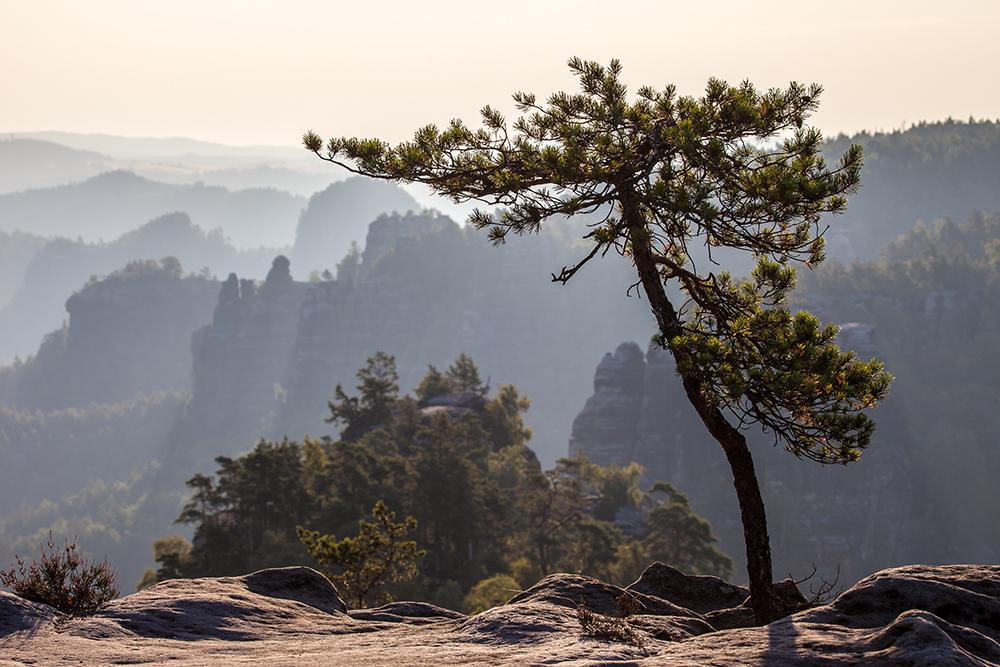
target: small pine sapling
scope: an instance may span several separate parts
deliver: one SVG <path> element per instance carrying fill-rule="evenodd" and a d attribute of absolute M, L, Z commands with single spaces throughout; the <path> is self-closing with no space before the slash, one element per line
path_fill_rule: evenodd
<path fill-rule="evenodd" d="M 418 575 L 416 560 L 426 554 L 418 549 L 415 541 L 402 539 L 409 533 L 416 530 L 417 522 L 413 517 L 407 517 L 403 523 L 394 523 L 395 514 L 380 499 L 372 512 L 376 523 L 359 520 L 359 537 L 347 537 L 338 541 L 334 535 L 322 535 L 317 531 L 309 531 L 300 526 L 296 527 L 298 536 L 313 558 L 323 566 L 337 568 L 341 573 L 328 575 L 337 586 L 346 603 L 354 608 L 365 608 L 367 600 L 373 600 L 377 605 L 391 602 L 394 598 L 382 588 L 387 584 L 407 581 Z"/>

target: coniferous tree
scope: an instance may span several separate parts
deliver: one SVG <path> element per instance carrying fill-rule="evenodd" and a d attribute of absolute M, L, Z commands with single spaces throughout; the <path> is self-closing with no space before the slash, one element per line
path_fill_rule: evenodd
<path fill-rule="evenodd" d="M 486 389 L 482 384 L 478 368 L 471 358 L 463 352 L 447 370 L 445 374 L 445 378 L 452 393 L 474 392 L 479 393 Z"/>
<path fill-rule="evenodd" d="M 713 535 L 708 521 L 694 514 L 690 507 L 687 497 L 670 484 L 658 482 L 650 489 L 650 493 L 664 493 L 668 501 L 651 509 L 647 520 L 651 533 L 642 543 L 649 559 L 658 560 L 691 574 L 709 574 L 728 579 L 732 576 L 734 564 L 732 559 L 715 547 L 713 543 L 718 541 Z"/>
<path fill-rule="evenodd" d="M 426 406 L 431 399 L 451 393 L 451 385 L 442 373 L 434 365 L 428 365 L 428 372 L 415 389 L 415 393 L 418 403 L 421 407 Z"/>
<path fill-rule="evenodd" d="M 341 438 L 347 440 L 356 440 L 367 431 L 377 426 L 386 424 L 391 416 L 393 407 L 398 397 L 398 375 L 395 363 L 395 358 L 380 351 L 368 359 L 366 367 L 358 371 L 357 376 L 360 382 L 357 386 L 360 396 L 348 396 L 339 382 L 335 390 L 336 403 L 330 400 L 328 404 L 331 414 L 326 423 L 343 423 L 346 427 L 341 433 Z"/>
<path fill-rule="evenodd" d="M 364 608 L 369 600 L 381 605 L 394 599 L 384 588 L 388 584 L 410 580 L 417 574 L 416 559 L 424 555 L 413 540 L 403 540 L 405 536 L 417 528 L 416 520 L 409 516 L 403 523 L 395 523 L 395 514 L 380 500 L 371 512 L 376 522 L 359 521 L 359 535 L 338 540 L 332 535 L 322 535 L 317 531 L 309 531 L 297 526 L 298 537 L 313 557 L 323 566 L 336 568 L 339 572 L 331 576 L 340 584 L 340 593 L 353 608 Z"/>
<path fill-rule="evenodd" d="M 702 98 L 677 97 L 675 87 L 638 89 L 638 100 L 629 103 L 617 60 L 608 67 L 574 58 L 568 64 L 581 81 L 581 94 L 556 93 L 543 105 L 532 94 L 516 93 L 513 98 L 523 115 L 510 128 L 498 110 L 483 108 L 484 128 L 473 131 L 456 119 L 443 131 L 430 124 L 417 132 L 413 140 L 393 147 L 377 139 L 333 138 L 326 143 L 311 130 L 303 137 L 306 148 L 352 172 L 395 181 L 421 182 L 458 202 L 473 200 L 504 209 L 498 216 L 482 208 L 472 214 L 471 222 L 502 244 L 509 233 L 536 233 L 547 219 L 581 213 L 600 215 L 600 222 L 585 236 L 591 251 L 573 267 L 565 267 L 552 279 L 565 284 L 590 260 L 613 250 L 630 257 L 659 329 L 655 342 L 673 355 L 688 398 L 728 458 L 741 510 L 756 623 L 767 624 L 784 613 L 772 583 L 771 554 L 764 506 L 743 427 L 755 422 L 797 456 L 828 463 L 854 462 L 869 442 L 875 424 L 864 412 L 885 398 L 891 379 L 877 362 L 864 363 L 835 347 L 836 327 L 823 327 L 808 313 L 791 314 L 785 303 L 796 273 L 791 261 L 813 266 L 825 259 L 820 214 L 841 212 L 860 182 L 861 148 L 852 145 L 836 167 L 829 168 L 819 154 L 822 134 L 804 123 L 817 106 L 821 87 L 795 84 L 761 94 L 748 81 L 735 87 L 712 78 Z M 749 252 L 757 262 L 749 279 L 740 281 L 712 265 L 720 247 Z M 667 285 L 678 286 L 687 301 L 679 310 L 668 295 Z"/>

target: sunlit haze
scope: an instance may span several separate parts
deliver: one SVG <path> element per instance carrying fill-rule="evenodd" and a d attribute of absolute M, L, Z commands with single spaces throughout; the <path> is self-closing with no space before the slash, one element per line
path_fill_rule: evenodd
<path fill-rule="evenodd" d="M 621 2 L 511 0 L 503 3 L 373 1 L 366 3 L 296 0 L 279 3 L 258 1 L 128 0 L 3 0 L 0 36 L 0 132 L 61 131 L 143 137 L 186 137 L 234 145 L 296 145 L 302 132 L 311 128 L 323 135 L 364 135 L 402 141 L 424 123 L 444 124 L 455 115 L 473 123 L 484 103 L 510 110 L 510 94 L 521 89 L 542 95 L 577 87 L 564 63 L 572 55 L 604 62 L 618 57 L 630 87 L 675 83 L 682 94 L 699 94 L 711 75 L 733 82 L 747 78 L 764 89 L 794 80 L 824 85 L 821 109 L 812 121 L 826 133 L 895 129 L 920 120 L 1000 118 L 1000 89 L 995 84 L 996 36 L 1000 30 L 1000 4 L 989 0 L 810 3 L 777 1 Z"/>

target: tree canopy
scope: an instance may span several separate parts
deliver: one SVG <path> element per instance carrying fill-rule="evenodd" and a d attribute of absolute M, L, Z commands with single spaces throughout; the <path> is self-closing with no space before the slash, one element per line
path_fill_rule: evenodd
<path fill-rule="evenodd" d="M 552 277 L 565 284 L 589 261 L 612 250 L 630 257 L 659 329 L 655 342 L 672 352 L 687 395 L 714 438 L 723 446 L 731 467 L 743 517 L 751 589 L 758 624 L 781 616 L 780 602 L 771 585 L 771 560 L 764 508 L 749 450 L 741 430 L 757 422 L 795 455 L 830 464 L 855 461 L 869 442 L 875 424 L 865 412 L 886 397 L 891 378 L 877 361 L 864 362 L 836 348 L 836 327 L 823 327 L 808 313 L 791 314 L 785 303 L 795 278 L 794 262 L 813 267 L 825 259 L 821 214 L 842 212 L 861 179 L 862 148 L 851 145 L 837 165 L 829 167 L 819 152 L 822 134 L 804 123 L 818 105 L 821 86 L 795 84 L 761 93 L 749 81 L 736 86 L 711 78 L 702 97 L 677 96 L 675 86 L 639 88 L 636 100 L 629 101 L 618 60 L 607 66 L 573 57 L 568 66 L 580 81 L 581 93 L 555 93 L 543 104 L 531 93 L 513 95 L 521 115 L 511 125 L 492 107 L 482 109 L 483 128 L 472 130 L 456 118 L 443 131 L 431 124 L 417 131 L 413 140 L 394 147 L 377 139 L 333 138 L 326 142 L 311 131 L 304 135 L 305 148 L 354 172 L 388 180 L 424 183 L 457 202 L 472 200 L 503 209 L 498 215 L 478 208 L 469 219 L 499 245 L 511 234 L 536 233 L 547 219 L 583 213 L 601 216 L 586 235 L 590 252 Z M 736 280 L 716 263 L 720 247 L 743 251 L 755 257 L 756 265 L 748 279 Z M 668 295 L 667 285 L 679 287 L 684 299 L 678 308 Z"/>
<path fill-rule="evenodd" d="M 530 401 L 510 385 L 500 385 L 496 395 L 458 415 L 420 409 L 412 396 L 397 397 L 387 417 L 363 429 L 354 440 L 326 438 L 276 442 L 262 441 L 240 458 L 218 457 L 216 475 L 195 474 L 187 483 L 192 493 L 176 522 L 194 525 L 193 544 L 178 536 L 157 539 L 153 547 L 159 569 L 144 576 L 144 586 L 174 577 L 231 576 L 266 567 L 319 563 L 332 569 L 331 577 L 356 607 L 397 595 L 453 607 L 477 608 L 485 593 L 478 583 L 501 576 L 527 586 L 554 571 L 581 572 L 623 585 L 633 582 L 653 558 L 700 573 L 731 577 L 733 561 L 719 550 L 707 522 L 672 500 L 669 516 L 656 510 L 665 503 L 639 490 L 640 465 L 601 467 L 581 458 L 559 460 L 553 470 L 543 471 L 535 454 L 526 446 L 531 431 L 522 422 Z M 464 368 L 466 378 L 479 378 L 477 365 L 465 354 L 452 368 Z M 396 372 L 390 356 L 379 353 L 372 358 L 384 360 L 387 376 Z M 624 509 L 630 521 L 617 525 L 618 512 Z M 393 513 L 407 517 L 403 523 L 394 522 Z M 661 545 L 677 541 L 674 551 Z"/>

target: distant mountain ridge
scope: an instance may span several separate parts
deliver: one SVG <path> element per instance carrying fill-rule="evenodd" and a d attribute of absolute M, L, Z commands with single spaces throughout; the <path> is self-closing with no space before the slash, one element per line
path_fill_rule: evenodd
<path fill-rule="evenodd" d="M 335 269 L 337 263 L 349 253 L 352 241 L 363 246 L 369 231 L 369 224 L 381 214 L 419 212 L 421 208 L 415 199 L 397 186 L 389 183 L 358 177 L 333 184 L 313 195 L 299 218 L 295 235 L 295 241 L 290 258 L 300 275 L 305 275 L 314 270 Z"/>
<path fill-rule="evenodd" d="M 167 184 L 144 178 L 128 171 L 117 170 L 100 174 L 78 183 L 0 195 L 0 230 L 9 231 L 19 230 L 50 237 L 81 238 L 90 243 L 116 238 L 136 228 L 142 222 L 177 211 L 184 211 L 208 229 L 221 228 L 236 246 L 243 248 L 291 246 L 296 221 L 305 204 L 305 199 L 272 189 L 253 189 L 233 191 L 217 186 Z"/>
<path fill-rule="evenodd" d="M 251 188 L 274 188 L 298 196 L 306 197 L 345 177 L 347 173 L 319 161 L 313 155 L 293 146 L 231 146 L 188 139 L 130 138 L 114 136 L 57 132 L 29 132 L 0 135 L 0 194 L 76 183 L 105 172 L 119 169 L 131 171 L 143 177 L 165 183 L 191 185 L 197 182 L 239 190 Z"/>
<path fill-rule="evenodd" d="M 114 168 L 115 160 L 110 156 L 97 152 L 74 149 L 61 144 L 29 138 L 0 139 L 0 195 L 32 188 L 57 186 L 84 180 L 97 174 Z"/>
<path fill-rule="evenodd" d="M 290 254 L 298 277 L 304 280 L 312 271 L 332 270 L 348 252 L 352 241 L 364 242 L 368 224 L 381 214 L 419 209 L 418 203 L 396 185 L 355 178 L 333 184 L 307 201 L 273 190 L 247 190 L 232 192 L 220 187 L 171 185 L 157 182 L 124 170 L 101 174 L 82 183 L 0 196 L 0 257 L 11 255 L 0 271 L 6 280 L 0 288 L 0 359 L 11 360 L 15 354 L 26 356 L 34 351 L 42 335 L 58 327 L 65 315 L 62 303 L 93 275 L 106 275 L 135 260 L 157 260 L 172 254 L 189 271 L 200 272 L 204 267 L 222 276 L 232 271 L 250 279 L 263 279 L 275 255 Z M 224 227 L 211 230 L 198 220 L 239 224 L 246 230 L 253 224 L 276 236 L 283 227 L 288 239 L 296 238 L 296 244 L 256 246 L 241 250 L 230 241 Z M 100 228 L 87 225 L 94 220 L 114 222 L 102 243 L 88 242 L 79 231 L 96 237 Z M 2 231 L 26 226 L 34 230 L 32 234 Z"/>
<path fill-rule="evenodd" d="M 16 258 L 21 267 L 21 274 L 9 284 L 8 301 L 0 311 L 0 359 L 11 360 L 16 354 L 24 357 L 34 353 L 43 335 L 59 327 L 66 318 L 65 304 L 67 299 L 94 277 L 106 276 L 135 260 L 159 260 L 167 256 L 177 257 L 185 270 L 198 273 L 205 267 L 237 268 L 243 274 L 257 277 L 265 275 L 271 259 L 279 251 L 274 249 L 247 251 L 238 251 L 218 233 L 206 233 L 184 213 L 171 213 L 156 218 L 110 242 L 95 244 L 61 238 L 49 240 L 33 236 L 0 234 L 0 256 L 6 248 L 25 251 Z"/>
<path fill-rule="evenodd" d="M 232 157 L 299 159 L 303 158 L 303 150 L 296 146 L 297 136 L 291 136 L 288 146 L 257 145 L 245 146 L 232 146 L 219 143 L 180 137 L 163 138 L 143 137 L 138 138 L 104 134 L 88 134 L 54 131 L 20 132 L 9 135 L 16 139 L 29 139 L 59 144 L 80 151 L 90 151 L 111 155 L 120 158 L 176 157 L 193 155 L 219 157 L 223 156 Z"/>

